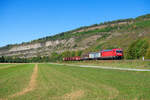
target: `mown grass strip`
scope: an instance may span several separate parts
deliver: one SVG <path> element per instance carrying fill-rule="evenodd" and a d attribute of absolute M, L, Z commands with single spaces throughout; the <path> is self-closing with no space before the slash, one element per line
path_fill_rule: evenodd
<path fill-rule="evenodd" d="M 35 64 L 35 67 L 34 67 L 32 75 L 29 82 L 28 86 L 21 91 L 14 94 L 9 97 L 13 98 L 14 97 L 23 95 L 29 92 L 34 90 L 36 86 L 36 79 L 38 75 L 38 64 Z"/>
<path fill-rule="evenodd" d="M 22 89 L 26 86 L 29 80 L 29 78 L 32 72 L 33 64 L 19 64 L 15 65 L 13 68 L 9 68 L 1 69 L 0 72 L 0 98 L 8 98 L 8 96 L 13 94 Z"/>

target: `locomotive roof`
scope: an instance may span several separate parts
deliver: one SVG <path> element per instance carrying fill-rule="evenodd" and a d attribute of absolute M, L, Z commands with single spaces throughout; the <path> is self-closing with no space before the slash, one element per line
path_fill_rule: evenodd
<path fill-rule="evenodd" d="M 123 50 L 120 48 L 117 48 L 113 49 L 106 49 L 101 51 L 107 51 L 118 50 Z"/>

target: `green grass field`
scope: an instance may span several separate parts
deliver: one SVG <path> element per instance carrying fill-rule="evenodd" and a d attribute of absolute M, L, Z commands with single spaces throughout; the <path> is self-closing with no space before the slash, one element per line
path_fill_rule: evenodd
<path fill-rule="evenodd" d="M 150 61 L 135 60 L 89 60 L 91 61 L 88 60 L 86 61 L 73 61 L 61 62 L 59 63 L 67 64 L 71 64 L 86 65 L 94 65 L 98 66 L 96 65 L 100 66 L 104 66 L 115 67 L 126 68 L 130 68 L 145 69 L 150 69 Z"/>
<path fill-rule="evenodd" d="M 111 70 L 92 68 L 84 68 L 72 66 L 59 65 L 49 64 L 38 64 L 38 66 L 35 66 L 35 64 L 0 64 L 0 100 L 149 100 L 150 98 L 150 72 L 141 72 L 129 71 Z"/>

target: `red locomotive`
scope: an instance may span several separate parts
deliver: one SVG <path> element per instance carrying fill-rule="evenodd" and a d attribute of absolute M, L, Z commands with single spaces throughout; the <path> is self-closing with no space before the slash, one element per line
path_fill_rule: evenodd
<path fill-rule="evenodd" d="M 62 59 L 65 61 L 74 61 L 87 60 L 91 60 L 98 59 L 96 60 L 107 59 L 122 59 L 123 57 L 123 50 L 120 48 L 116 48 L 114 49 L 104 50 L 97 52 L 92 52 L 87 55 L 89 56 L 82 57 L 82 58 L 78 56 L 72 57 L 66 57 Z"/>
<path fill-rule="evenodd" d="M 102 50 L 101 53 L 101 58 L 102 58 L 105 59 L 103 58 L 108 59 L 122 59 L 123 57 L 123 50 L 119 48 L 115 49 L 107 50 Z"/>

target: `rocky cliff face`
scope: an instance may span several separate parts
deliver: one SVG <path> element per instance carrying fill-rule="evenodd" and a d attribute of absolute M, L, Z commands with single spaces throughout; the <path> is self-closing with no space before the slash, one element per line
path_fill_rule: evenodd
<path fill-rule="evenodd" d="M 12 48 L 5 50 L 1 50 L 0 52 L 0 56 L 12 56 L 27 57 L 45 56 L 50 55 L 50 53 L 55 51 L 56 52 L 62 52 L 66 50 L 76 50 L 74 49 L 76 48 L 73 49 L 72 45 L 73 47 L 75 43 L 75 39 L 73 38 L 71 38 L 67 40 L 63 39 L 65 40 L 63 40 L 47 41 L 43 43 L 34 43 L 21 45 L 13 46 Z M 82 47 L 78 47 L 78 48 L 75 49 L 86 49 Z"/>
<path fill-rule="evenodd" d="M 78 50 L 82 50 L 89 47 L 90 46 L 99 38 L 102 36 L 100 35 L 92 35 L 85 39 L 78 41 L 76 41 L 76 38 L 72 38 L 59 40 L 52 41 L 48 41 L 41 43 L 34 43 L 22 44 L 14 46 L 11 47 L 11 48 L 3 50 L 0 50 L 0 56 L 11 56 L 26 57 L 26 58 L 30 57 L 43 56 L 47 56 L 51 54 L 52 52 L 56 52 L 60 53 L 65 51 L 66 50 L 71 50 L 75 51 Z"/>
<path fill-rule="evenodd" d="M 21 45 L 13 47 L 9 50 L 10 52 L 21 51 L 25 50 L 36 49 L 42 47 L 42 44 L 41 43 L 37 43 L 35 44 L 31 44 L 25 45 Z"/>

